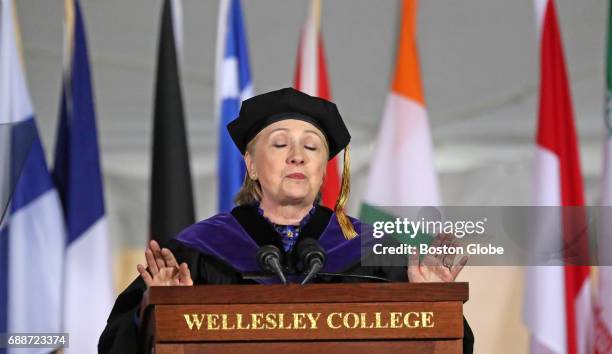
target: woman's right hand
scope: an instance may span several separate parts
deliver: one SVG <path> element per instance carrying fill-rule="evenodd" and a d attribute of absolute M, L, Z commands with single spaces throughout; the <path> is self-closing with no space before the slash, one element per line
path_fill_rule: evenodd
<path fill-rule="evenodd" d="M 156 286 L 172 286 L 178 285 L 189 286 L 193 285 L 193 281 L 191 277 L 189 269 L 186 263 L 178 264 L 174 256 L 170 250 L 166 248 L 161 249 L 157 241 L 151 240 L 148 247 L 145 252 L 145 256 L 148 269 L 138 263 L 137 269 L 147 286 L 147 287 Z"/>

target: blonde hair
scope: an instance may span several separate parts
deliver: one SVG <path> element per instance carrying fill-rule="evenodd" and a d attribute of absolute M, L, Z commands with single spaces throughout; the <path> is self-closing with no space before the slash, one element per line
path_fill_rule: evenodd
<path fill-rule="evenodd" d="M 245 175 L 243 183 L 240 189 L 233 200 L 237 206 L 254 204 L 260 202 L 262 198 L 262 189 L 259 181 L 251 179 L 247 171 Z M 258 134 L 246 145 L 246 152 L 254 157 L 256 141 L 258 140 L 259 134 Z M 325 147 L 327 156 L 329 156 L 329 146 L 327 141 L 322 134 L 321 139 Z M 321 191 L 319 190 L 315 199 L 315 204 L 319 204 L 321 197 Z"/>
<path fill-rule="evenodd" d="M 262 193 L 261 186 L 258 180 L 254 180 L 250 178 L 248 171 L 246 171 L 243 183 L 240 189 L 236 195 L 234 201 L 237 206 L 253 204 L 260 202 L 262 197 Z M 255 143 L 257 139 L 257 136 L 248 143 L 246 148 L 246 152 L 253 156 L 255 148 Z"/>

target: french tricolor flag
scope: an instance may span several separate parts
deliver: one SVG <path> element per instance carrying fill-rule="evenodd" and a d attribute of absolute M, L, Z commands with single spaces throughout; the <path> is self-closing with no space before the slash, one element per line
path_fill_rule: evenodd
<path fill-rule="evenodd" d="M 65 272 L 63 300 L 63 331 L 70 333 L 70 345 L 64 352 L 79 353 L 96 353 L 98 339 L 104 328 L 113 302 L 112 277 L 106 219 L 104 205 L 102 176 L 100 168 L 94 101 L 83 17 L 78 0 L 65 1 L 66 7 L 64 71 L 53 175 L 60 195 L 65 217 L 66 231 Z"/>
<path fill-rule="evenodd" d="M 1 171 L 4 187 L 14 185 L 11 204 L 0 228 L 0 333 L 31 332 L 45 333 L 61 331 L 62 279 L 65 232 L 59 197 L 46 164 L 44 152 L 37 130 L 32 106 L 25 78 L 17 25 L 15 6 L 13 0 L 1 0 L 0 17 L 0 124 L 8 134 L 3 134 L 0 149 L 7 158 Z M 49 352 L 49 348 L 27 349 L 10 349 L 0 348 L 0 353 L 40 353 Z M 14 168 L 21 169 L 21 174 L 9 170 Z M 15 184 L 11 179 L 18 177 Z"/>

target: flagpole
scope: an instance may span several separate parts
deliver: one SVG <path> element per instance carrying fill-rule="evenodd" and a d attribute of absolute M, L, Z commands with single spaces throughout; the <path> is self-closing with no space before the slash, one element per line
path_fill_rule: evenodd
<path fill-rule="evenodd" d="M 316 30 L 317 35 L 320 33 L 321 29 L 321 0 L 313 0 L 312 4 L 313 16 L 314 27 Z"/>

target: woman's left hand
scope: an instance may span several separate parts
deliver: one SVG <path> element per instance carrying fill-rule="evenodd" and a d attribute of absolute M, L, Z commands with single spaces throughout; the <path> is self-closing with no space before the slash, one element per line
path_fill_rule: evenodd
<path fill-rule="evenodd" d="M 467 256 L 462 257 L 460 261 L 454 264 L 455 255 L 426 255 L 420 261 L 420 254 L 409 255 L 407 273 L 409 281 L 414 283 L 433 282 L 453 282 L 466 264 L 468 260 Z M 454 235 L 440 234 L 434 240 L 430 246 L 437 247 L 447 245 L 449 246 L 454 245 Z"/>

